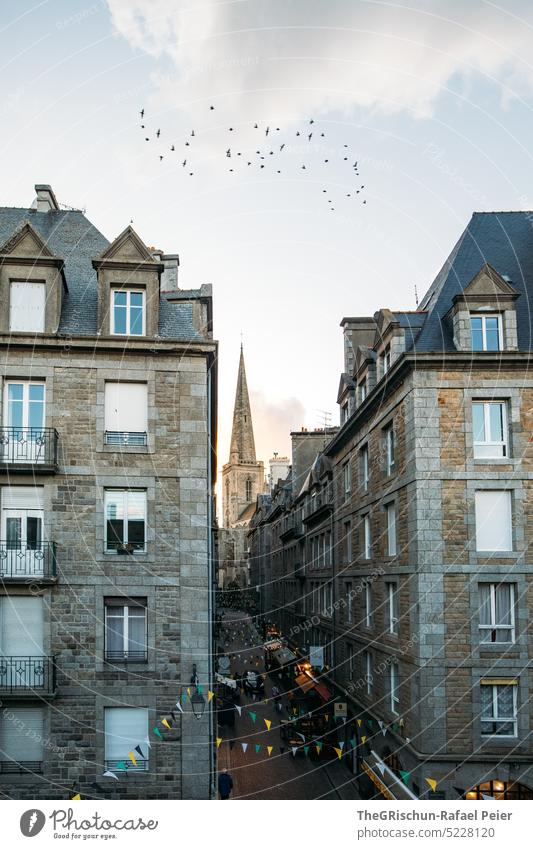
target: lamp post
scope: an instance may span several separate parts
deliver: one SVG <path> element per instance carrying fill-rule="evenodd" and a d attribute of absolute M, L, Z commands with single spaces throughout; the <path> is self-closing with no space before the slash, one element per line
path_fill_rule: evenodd
<path fill-rule="evenodd" d="M 190 701 L 191 701 L 192 710 L 195 716 L 198 720 L 202 718 L 205 710 L 206 702 L 205 698 L 201 693 L 195 692 L 192 696 Z"/>

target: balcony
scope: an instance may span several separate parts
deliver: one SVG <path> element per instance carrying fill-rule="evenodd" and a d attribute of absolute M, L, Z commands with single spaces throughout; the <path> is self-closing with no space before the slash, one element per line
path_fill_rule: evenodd
<path fill-rule="evenodd" d="M 30 697 L 52 695 L 55 691 L 56 686 L 55 675 L 55 658 L 47 656 L 0 656 L 0 696 Z"/>
<path fill-rule="evenodd" d="M 46 542 L 38 544 L 16 543 L 12 541 L 0 541 L 0 581 L 15 583 L 51 582 L 56 580 L 57 567 L 56 562 L 56 546 L 54 542 Z"/>
<path fill-rule="evenodd" d="M 54 428 L 34 428 L 0 427 L 0 470 L 15 472 L 26 472 L 34 474 L 47 474 L 57 471 L 58 431 Z"/>
<path fill-rule="evenodd" d="M 303 535 L 303 530 L 301 521 L 295 515 L 284 518 L 283 530 L 280 534 L 280 539 L 284 542 L 290 539 L 300 539 Z"/>

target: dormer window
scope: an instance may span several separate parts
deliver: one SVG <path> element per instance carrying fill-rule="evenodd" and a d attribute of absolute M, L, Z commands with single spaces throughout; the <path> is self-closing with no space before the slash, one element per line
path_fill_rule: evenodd
<path fill-rule="evenodd" d="M 362 404 L 365 400 L 367 396 L 368 389 L 367 384 L 367 378 L 365 377 L 359 384 L 359 391 L 360 403 Z"/>
<path fill-rule="evenodd" d="M 145 292 L 140 290 L 119 289 L 121 290 L 112 290 L 111 334 L 122 335 L 141 336 L 145 334 Z"/>
<path fill-rule="evenodd" d="M 43 333 L 45 329 L 45 282 L 17 281 L 10 284 L 9 332 L 20 332 Z"/>
<path fill-rule="evenodd" d="M 387 345 L 383 351 L 380 356 L 381 372 L 382 377 L 390 370 L 391 360 L 391 354 L 390 345 Z"/>
<path fill-rule="evenodd" d="M 471 329 L 472 351 L 499 351 L 503 349 L 502 325 L 500 314 L 476 315 L 471 314 L 470 319 Z"/>

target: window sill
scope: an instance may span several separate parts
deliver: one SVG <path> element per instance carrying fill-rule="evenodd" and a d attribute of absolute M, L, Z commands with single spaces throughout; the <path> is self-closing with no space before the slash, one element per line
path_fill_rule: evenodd
<path fill-rule="evenodd" d="M 154 449 L 147 445 L 142 446 L 128 445 L 115 445 L 105 444 L 96 450 L 103 453 L 126 454 L 146 454 L 153 453 Z"/>
<path fill-rule="evenodd" d="M 477 465 L 517 465 L 521 460 L 517 458 L 505 457 L 475 457 L 475 456 L 470 459 Z"/>

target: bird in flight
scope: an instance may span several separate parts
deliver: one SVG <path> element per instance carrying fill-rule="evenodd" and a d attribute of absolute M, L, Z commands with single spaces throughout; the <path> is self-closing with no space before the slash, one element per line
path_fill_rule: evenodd
<path fill-rule="evenodd" d="M 282 151 L 284 149 L 285 145 L 285 143 L 283 143 L 280 147 L 280 151 Z"/>
<path fill-rule="evenodd" d="M 161 132 L 159 128 L 156 133 L 157 138 L 161 137 L 160 136 L 160 132 Z"/>
<path fill-rule="evenodd" d="M 161 162 L 163 159 L 163 155 L 160 155 L 159 157 Z"/>
<path fill-rule="evenodd" d="M 187 142 L 185 142 L 185 146 L 190 146 L 190 144 L 187 140 Z"/>
<path fill-rule="evenodd" d="M 313 133 L 312 132 L 308 134 L 308 140 L 310 141 L 312 137 Z"/>
<path fill-rule="evenodd" d="M 140 112 L 141 120 L 144 116 L 144 112 L 145 112 L 144 108 L 140 110 Z"/>
<path fill-rule="evenodd" d="M 145 128 L 145 125 L 141 125 L 141 128 Z"/>
<path fill-rule="evenodd" d="M 254 125 L 255 130 L 256 129 L 258 128 L 258 124 L 256 122 Z"/>
<path fill-rule="evenodd" d="M 182 163 L 182 167 L 185 167 L 187 162 L 186 158 Z"/>
<path fill-rule="evenodd" d="M 268 136 L 270 129 L 268 125 L 265 132 L 266 137 L 267 136 Z"/>
<path fill-rule="evenodd" d="M 226 157 L 230 158 L 231 156 L 231 150 L 229 147 L 226 152 Z"/>
<path fill-rule="evenodd" d="M 210 110 L 214 110 L 215 109 L 214 105 L 210 105 Z"/>
<path fill-rule="evenodd" d="M 298 130 L 296 133 L 296 136 L 300 136 L 300 132 Z"/>
<path fill-rule="evenodd" d="M 309 123 L 312 124 L 314 124 L 314 119 L 310 119 Z"/>
<path fill-rule="evenodd" d="M 194 128 L 191 133 L 191 137 L 195 137 L 195 133 Z"/>
<path fill-rule="evenodd" d="M 172 144 L 171 149 L 172 152 L 175 151 L 175 146 L 173 145 Z"/>
<path fill-rule="evenodd" d="M 149 141 L 150 140 L 148 136 L 147 138 L 146 136 L 145 141 Z"/>

